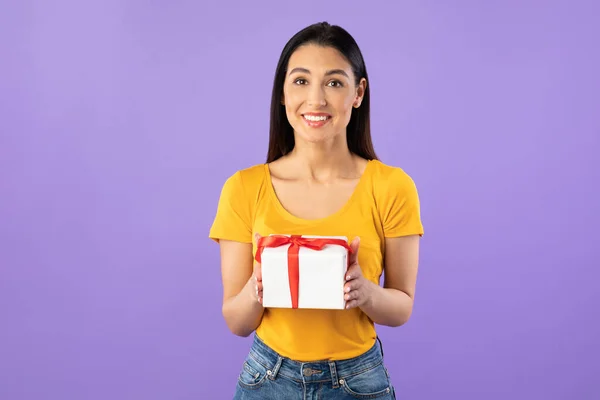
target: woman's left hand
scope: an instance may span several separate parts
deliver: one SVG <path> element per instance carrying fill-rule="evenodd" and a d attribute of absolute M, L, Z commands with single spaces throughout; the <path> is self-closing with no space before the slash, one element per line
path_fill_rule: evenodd
<path fill-rule="evenodd" d="M 346 282 L 344 288 L 346 304 L 346 309 L 349 309 L 357 307 L 362 307 L 368 303 L 376 285 L 365 278 L 358 262 L 358 251 L 360 240 L 357 236 L 350 244 L 350 248 L 353 250 L 349 254 L 350 260 L 348 269 L 346 273 Z"/>

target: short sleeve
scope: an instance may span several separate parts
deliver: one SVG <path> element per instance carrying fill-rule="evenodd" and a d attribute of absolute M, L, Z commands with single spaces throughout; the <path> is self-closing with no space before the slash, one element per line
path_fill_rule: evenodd
<path fill-rule="evenodd" d="M 209 238 L 217 242 L 221 239 L 241 242 L 246 243 L 252 243 L 252 210 L 245 190 L 240 171 L 228 178 L 222 188 L 215 217 L 209 233 Z"/>
<path fill-rule="evenodd" d="M 424 231 L 421 219 L 419 195 L 414 180 L 401 169 L 395 169 L 388 177 L 383 195 L 384 199 L 382 202 L 382 218 L 384 233 L 384 237 L 397 237 L 417 234 L 423 236 Z"/>

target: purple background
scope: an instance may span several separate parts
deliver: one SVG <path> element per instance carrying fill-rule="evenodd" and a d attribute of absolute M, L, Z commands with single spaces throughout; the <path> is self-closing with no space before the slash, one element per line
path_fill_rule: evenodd
<path fill-rule="evenodd" d="M 379 328 L 389 368 L 401 399 L 599 399 L 599 389 L 591 383 L 600 374 L 599 271 L 600 100 L 599 5 L 594 1 L 405 1 L 392 5 L 340 2 L 282 2 L 114 1 L 16 1 L 0 2 L 0 398 L 4 400 L 164 399 L 228 399 L 251 341 L 230 335 L 222 318 L 218 246 L 207 239 L 222 183 L 235 170 L 265 161 L 271 84 L 279 53 L 290 36 L 308 24 L 322 20 L 343 25 L 355 36 L 365 55 L 371 77 L 374 143 L 382 161 L 405 168 L 419 186 L 425 232 L 414 317 L 400 329 Z"/>

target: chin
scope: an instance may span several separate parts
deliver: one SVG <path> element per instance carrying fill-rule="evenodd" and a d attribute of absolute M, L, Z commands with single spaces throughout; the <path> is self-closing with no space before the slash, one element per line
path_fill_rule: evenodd
<path fill-rule="evenodd" d="M 306 142 L 316 144 L 330 141 L 334 139 L 338 136 L 335 132 L 336 132 L 335 127 L 331 126 L 320 128 L 313 128 L 307 127 L 301 124 L 300 126 L 293 126 L 294 131 L 296 136 L 300 139 Z"/>
<path fill-rule="evenodd" d="M 335 138 L 335 135 L 325 132 L 316 132 L 296 131 L 299 138 L 304 141 L 309 143 L 313 143 L 315 144 L 327 142 Z"/>

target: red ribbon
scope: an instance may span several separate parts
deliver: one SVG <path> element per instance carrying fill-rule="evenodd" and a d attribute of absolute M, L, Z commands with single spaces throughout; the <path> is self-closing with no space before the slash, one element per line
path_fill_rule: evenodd
<path fill-rule="evenodd" d="M 298 308 L 299 278 L 299 250 L 301 246 L 315 250 L 321 250 L 327 245 L 338 245 L 343 247 L 352 253 L 352 251 L 346 240 L 329 238 L 305 238 L 299 235 L 286 236 L 280 235 L 273 235 L 271 236 L 261 237 L 258 242 L 255 258 L 257 262 L 261 263 L 261 256 L 264 248 L 274 248 L 289 244 L 288 252 L 287 256 L 288 260 L 288 269 L 289 283 L 292 301 L 292 308 Z"/>

